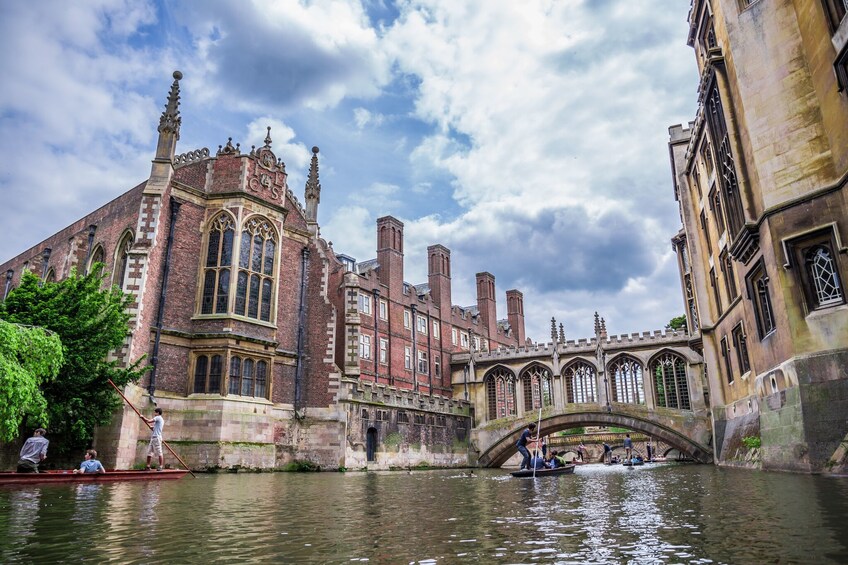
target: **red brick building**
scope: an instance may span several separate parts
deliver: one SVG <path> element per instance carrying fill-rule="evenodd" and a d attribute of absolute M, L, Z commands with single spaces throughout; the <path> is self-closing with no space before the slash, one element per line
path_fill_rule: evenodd
<path fill-rule="evenodd" d="M 439 244 L 429 247 L 429 282 L 414 286 L 403 281 L 403 224 L 390 216 L 379 219 L 377 259 L 360 263 L 336 254 L 319 235 L 317 216 L 321 188 L 318 176 L 318 147 L 314 148 L 303 205 L 288 187 L 285 165 L 273 151 L 270 127 L 262 145 L 245 153 L 231 139 L 214 154 L 205 148 L 176 155 L 181 121 L 179 113 L 179 72 L 175 72 L 165 111 L 160 118 L 158 143 L 149 179 L 0 266 L 6 276 L 3 299 L 27 268 L 49 280 L 65 278 L 73 268 L 86 271 L 97 260 L 107 265 L 111 281 L 135 297 L 126 345 L 115 356 L 128 362 L 146 355 L 153 369 L 125 392 L 147 413 L 155 402 L 166 411 L 166 438 L 194 468 L 275 468 L 293 459 L 309 459 L 325 467 L 365 465 L 466 464 L 469 455 L 463 446 L 471 426 L 469 403 L 451 398 L 450 353 L 471 349 L 482 350 L 524 344 L 523 297 L 519 291 L 508 291 L 508 319 L 496 320 L 494 277 L 488 273 L 477 274 L 477 307 L 461 308 L 451 304 L 450 251 Z M 114 418 L 112 428 L 98 430 L 95 443 L 109 465 L 127 468 L 144 456 L 147 430 L 128 408 Z"/>

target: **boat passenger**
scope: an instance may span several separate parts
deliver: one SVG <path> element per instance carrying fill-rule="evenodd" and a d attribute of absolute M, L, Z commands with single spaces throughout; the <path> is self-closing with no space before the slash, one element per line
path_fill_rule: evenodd
<path fill-rule="evenodd" d="M 46 457 L 49 440 L 43 437 L 46 433 L 45 428 L 39 428 L 34 431 L 33 436 L 27 439 L 20 452 L 20 456 L 17 467 L 17 473 L 38 473 L 38 466 Z"/>
<path fill-rule="evenodd" d="M 555 469 L 562 466 L 558 457 L 558 452 L 554 449 L 550 454 L 548 461 L 548 468 Z"/>
<path fill-rule="evenodd" d="M 531 469 L 535 468 L 537 470 L 544 469 L 546 468 L 545 461 L 543 457 L 539 452 L 533 458 L 531 462 Z"/>
<path fill-rule="evenodd" d="M 105 469 L 99 460 L 97 460 L 97 452 L 93 449 L 88 449 L 85 454 L 85 459 L 81 464 L 79 469 L 74 469 L 73 473 L 106 473 Z"/>

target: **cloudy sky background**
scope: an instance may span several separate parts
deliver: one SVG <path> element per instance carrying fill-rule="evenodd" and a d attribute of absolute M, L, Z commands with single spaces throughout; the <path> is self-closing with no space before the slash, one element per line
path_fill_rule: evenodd
<path fill-rule="evenodd" d="M 312 145 L 319 145 L 322 194 L 319 216 L 322 233 L 337 250 L 361 261 L 375 257 L 375 218 L 391 213 L 405 223 L 405 279 L 414 284 L 426 282 L 426 246 L 439 242 L 452 250 L 453 303 L 475 305 L 474 273 L 487 270 L 496 276 L 499 317 L 506 318 L 505 291 L 516 287 L 524 292 L 528 335 L 537 341 L 549 341 L 551 315 L 564 324 L 568 339 L 592 336 L 593 311 L 601 313 L 611 334 L 659 329 L 684 310 L 670 239 L 681 226 L 672 189 L 667 144 L 669 124 L 686 123 L 695 113 L 697 76 L 694 58 L 686 43 L 687 0 L 508 0 L 218 1 L 193 2 L 98 0 L 77 2 L 0 2 L 0 200 L 0 262 L 9 259 L 144 180 L 149 175 L 158 122 L 175 68 L 183 71 L 179 152 L 224 144 L 230 136 L 245 149 L 262 143 L 269 124 L 275 151 L 287 164 L 290 188 L 302 195 Z"/>

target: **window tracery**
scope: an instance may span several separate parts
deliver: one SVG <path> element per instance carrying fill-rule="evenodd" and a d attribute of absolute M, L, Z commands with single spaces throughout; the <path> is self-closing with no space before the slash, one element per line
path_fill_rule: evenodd
<path fill-rule="evenodd" d="M 609 365 L 608 372 L 612 388 L 612 395 L 615 402 L 638 404 L 645 404 L 642 364 L 635 359 L 628 356 L 624 356 L 618 358 Z"/>
<path fill-rule="evenodd" d="M 515 397 L 515 377 L 513 373 L 503 368 L 497 367 L 485 377 L 487 395 L 488 413 L 488 419 L 492 420 L 516 414 Z"/>
<path fill-rule="evenodd" d="M 260 217 L 253 217 L 246 222 L 242 230 L 239 253 L 239 262 L 234 311 L 235 314 L 270 322 L 273 290 L 273 278 L 276 259 L 276 233 L 268 220 Z"/>
<path fill-rule="evenodd" d="M 201 314 L 222 314 L 227 313 L 230 284 L 234 231 L 234 223 L 232 217 L 227 214 L 220 214 L 212 222 L 209 229 L 206 259 L 204 269 L 204 282 L 201 303 Z"/>
<path fill-rule="evenodd" d="M 552 382 L 552 376 L 550 370 L 544 367 L 538 365 L 534 365 L 522 374 L 522 383 L 524 395 L 524 410 L 527 412 L 547 406 L 553 405 Z"/>
<path fill-rule="evenodd" d="M 686 376 L 685 361 L 683 357 L 673 353 L 667 352 L 654 359 L 650 365 L 651 374 L 654 380 L 655 399 L 657 407 L 674 408 L 686 410 L 691 409 L 687 377 Z"/>
<path fill-rule="evenodd" d="M 577 361 L 566 368 L 563 373 L 565 378 L 566 390 L 566 399 L 568 403 L 592 403 L 597 401 L 596 371 L 594 367 L 583 361 Z"/>
<path fill-rule="evenodd" d="M 134 237 L 133 233 L 128 231 L 123 236 L 119 242 L 116 252 L 116 256 L 113 283 L 125 291 L 127 270 L 130 250 L 134 242 Z"/>

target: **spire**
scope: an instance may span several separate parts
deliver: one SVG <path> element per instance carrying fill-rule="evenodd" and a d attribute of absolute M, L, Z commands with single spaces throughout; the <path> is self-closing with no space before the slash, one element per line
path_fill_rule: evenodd
<path fill-rule="evenodd" d="M 565 342 L 564 326 L 561 322 L 559 325 L 559 341 L 563 343 Z"/>
<path fill-rule="evenodd" d="M 556 322 L 555 317 L 551 317 L 551 338 L 553 343 L 557 343 L 557 337 Z"/>
<path fill-rule="evenodd" d="M 596 337 L 599 337 L 601 332 L 600 319 L 597 310 L 594 314 L 594 329 Z"/>
<path fill-rule="evenodd" d="M 308 222 L 317 222 L 317 210 L 320 200 L 321 184 L 320 186 L 318 167 L 318 158 L 319 148 L 315 145 L 312 149 L 312 156 L 309 174 L 305 188 L 306 214 Z M 270 133 L 268 138 L 266 138 L 266 143 L 270 143 Z"/>
<path fill-rule="evenodd" d="M 169 133 L 173 133 L 176 140 L 179 140 L 179 133 L 181 122 L 181 118 L 179 115 L 179 101 L 180 97 L 179 86 L 179 81 L 183 76 L 179 70 L 175 70 L 173 74 L 174 81 L 169 92 L 167 103 L 160 119 L 158 130 L 160 134 Z"/>
<path fill-rule="evenodd" d="M 270 149 L 271 147 L 272 140 L 270 136 L 271 127 L 267 125 L 267 134 L 265 140 L 264 138 L 265 146 L 263 146 L 267 149 Z"/>

